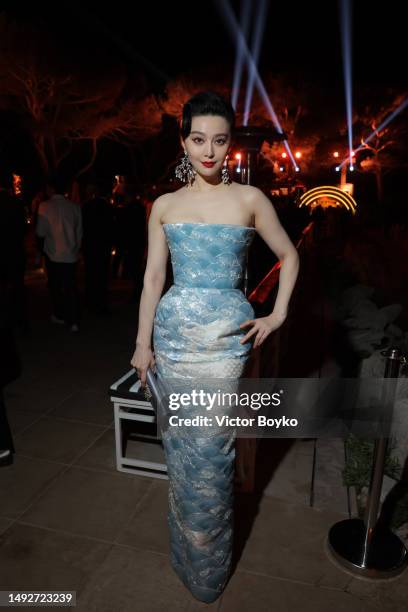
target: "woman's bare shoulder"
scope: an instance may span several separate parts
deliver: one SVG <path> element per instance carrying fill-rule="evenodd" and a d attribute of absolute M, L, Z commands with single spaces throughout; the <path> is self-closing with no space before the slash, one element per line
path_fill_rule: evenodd
<path fill-rule="evenodd" d="M 240 193 L 243 197 L 251 198 L 256 196 L 257 192 L 259 192 L 259 188 L 256 187 L 252 185 L 246 184 L 237 183 L 233 182 L 234 186 Z"/>
<path fill-rule="evenodd" d="M 255 199 L 258 192 L 258 188 L 251 185 L 238 183 L 233 181 L 231 185 L 236 195 L 243 204 L 250 205 L 253 200 Z"/>
<path fill-rule="evenodd" d="M 171 192 L 162 194 L 156 198 L 153 202 L 151 210 L 160 220 L 170 202 L 172 194 Z"/>
<path fill-rule="evenodd" d="M 256 203 L 259 198 L 259 194 L 262 192 L 257 187 L 247 184 L 233 183 L 236 199 L 241 205 L 247 216 L 253 219 L 255 214 L 256 207 Z"/>
<path fill-rule="evenodd" d="M 160 202 L 160 206 L 164 206 L 170 204 L 170 202 L 175 201 L 186 192 L 186 187 L 182 187 L 178 189 L 177 190 L 165 193 L 159 196 L 155 201 L 156 203 L 156 201 Z"/>
<path fill-rule="evenodd" d="M 160 195 L 156 198 L 155 197 L 154 204 L 159 203 L 162 205 L 163 202 L 169 201 L 172 195 L 172 192 L 168 192 Z"/>

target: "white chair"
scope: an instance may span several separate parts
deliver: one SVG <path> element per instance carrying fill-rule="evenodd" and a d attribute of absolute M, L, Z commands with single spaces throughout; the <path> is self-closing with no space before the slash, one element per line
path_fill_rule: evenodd
<path fill-rule="evenodd" d="M 155 408 L 144 396 L 140 381 L 134 368 L 111 385 L 109 391 L 110 398 L 114 406 L 115 437 L 116 455 L 116 466 L 118 471 L 125 472 L 163 479 L 168 479 L 166 463 L 128 457 L 123 453 L 127 442 L 124 430 L 124 422 L 134 421 L 145 424 L 153 425 L 147 428 L 141 425 L 139 431 L 133 433 L 145 443 L 162 445 L 158 433 Z M 143 429 L 150 429 L 152 433 L 143 433 Z"/>

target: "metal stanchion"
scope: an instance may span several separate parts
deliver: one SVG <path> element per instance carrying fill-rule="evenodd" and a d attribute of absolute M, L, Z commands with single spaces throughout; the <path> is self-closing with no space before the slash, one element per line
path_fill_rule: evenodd
<path fill-rule="evenodd" d="M 342 566 L 353 573 L 369 578 L 377 579 L 395 577 L 406 569 L 408 562 L 408 552 L 403 543 L 390 529 L 377 523 L 377 518 L 381 494 L 386 453 L 389 438 L 384 435 L 375 440 L 371 478 L 364 520 L 358 518 L 341 521 L 332 526 L 329 532 L 327 541 L 329 553 Z M 391 411 L 387 412 L 387 408 L 393 405 L 395 395 L 396 379 L 398 378 L 400 365 L 405 361 L 398 348 L 390 348 L 381 352 L 386 358 L 386 364 L 384 378 L 394 380 L 385 380 L 383 389 L 382 400 L 385 418 L 383 422 L 386 426 L 392 422 Z"/>

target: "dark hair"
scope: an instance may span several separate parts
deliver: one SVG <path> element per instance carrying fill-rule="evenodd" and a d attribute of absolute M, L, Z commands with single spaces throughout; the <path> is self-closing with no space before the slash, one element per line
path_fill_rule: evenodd
<path fill-rule="evenodd" d="M 47 179 L 46 184 L 54 189 L 57 194 L 64 194 L 68 187 L 68 180 L 63 176 L 59 174 L 55 173 L 56 174 L 50 175 Z"/>
<path fill-rule="evenodd" d="M 98 195 L 103 198 L 108 198 L 112 195 L 113 187 L 113 180 L 107 179 L 109 178 L 104 179 L 100 178 L 96 183 L 97 188 L 98 192 Z"/>
<path fill-rule="evenodd" d="M 213 91 L 203 91 L 197 93 L 186 102 L 183 107 L 182 117 L 180 125 L 180 133 L 183 140 L 187 138 L 191 131 L 192 119 L 195 116 L 208 115 L 223 116 L 228 122 L 232 133 L 235 126 L 235 112 L 229 101 L 219 94 Z"/>
<path fill-rule="evenodd" d="M 85 189 L 92 190 L 95 197 L 102 198 L 106 198 L 112 195 L 113 185 L 113 181 L 108 178 L 102 178 L 96 177 L 98 178 L 92 178 L 86 181 L 85 185 Z"/>

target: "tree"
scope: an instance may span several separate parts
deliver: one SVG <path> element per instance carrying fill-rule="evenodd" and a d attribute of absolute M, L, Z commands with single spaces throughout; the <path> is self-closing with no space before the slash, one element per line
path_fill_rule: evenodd
<path fill-rule="evenodd" d="M 293 86 L 293 75 L 285 76 L 268 74 L 264 79 L 264 85 L 279 121 L 281 127 L 287 136 L 289 147 L 294 154 L 297 149 L 301 154 L 301 158 L 297 162 L 301 167 L 303 175 L 308 172 L 313 161 L 315 150 L 320 138 L 316 130 L 306 130 L 302 129 L 302 123 L 309 112 L 307 95 L 308 89 L 307 85 L 300 86 L 297 81 L 297 86 Z M 263 100 L 259 95 L 254 95 L 249 121 L 250 125 L 263 125 L 269 127 L 276 127 L 273 123 L 268 110 Z M 285 150 L 282 142 L 269 143 L 265 141 L 260 152 L 265 162 L 270 164 L 271 168 L 276 168 L 282 165 L 283 160 L 281 155 Z M 284 165 L 285 171 L 278 175 L 280 179 L 287 180 L 288 174 L 292 174 L 294 170 L 292 162 L 287 157 L 287 161 Z M 242 118 L 239 113 L 238 118 Z"/>
<path fill-rule="evenodd" d="M 83 163 L 76 170 L 76 178 L 87 170 L 94 164 L 99 142 L 103 139 L 111 139 L 126 145 L 142 140 L 160 129 L 161 110 L 155 97 L 146 95 L 146 85 L 142 76 L 130 81 L 122 64 L 105 51 L 102 45 L 92 51 L 71 35 L 60 33 L 56 39 L 43 29 L 27 24 L 11 22 L 3 12 L 0 16 L 0 107 L 18 113 L 31 139 L 45 175 L 56 170 L 70 157 Z M 82 159 L 85 146 L 88 150 L 87 159 Z"/>
<path fill-rule="evenodd" d="M 400 108 L 406 98 L 406 94 L 394 94 L 392 102 L 384 104 L 379 108 L 375 109 L 374 105 L 365 106 L 364 110 L 357 116 L 354 132 L 359 135 L 360 145 L 358 154 L 361 160 L 359 164 L 360 169 L 365 172 L 374 172 L 376 179 L 378 200 L 383 201 L 383 175 L 397 167 L 407 166 L 407 162 L 402 162 L 402 154 L 407 128 L 400 120 L 398 115 L 383 128 L 379 129 L 385 120 L 395 111 Z M 367 142 L 368 138 L 373 132 L 374 136 Z"/>

